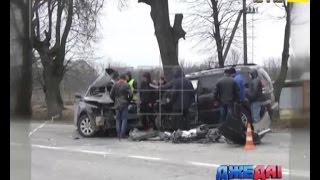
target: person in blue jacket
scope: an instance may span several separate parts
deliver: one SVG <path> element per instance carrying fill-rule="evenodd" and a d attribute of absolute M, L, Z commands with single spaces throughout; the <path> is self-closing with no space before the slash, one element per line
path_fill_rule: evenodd
<path fill-rule="evenodd" d="M 234 106 L 237 107 L 234 109 L 235 114 L 240 117 L 240 113 L 242 110 L 242 108 L 240 107 L 245 107 L 250 113 L 250 109 L 245 105 L 247 105 L 245 99 L 246 101 L 246 93 L 245 80 L 242 74 L 241 73 L 236 71 L 234 67 L 231 67 L 229 70 L 231 75 L 236 82 L 238 88 L 239 96 L 239 104 L 236 104 L 241 106 Z"/>
<path fill-rule="evenodd" d="M 236 71 L 235 68 L 231 67 L 233 68 L 230 68 L 230 73 L 232 77 L 233 77 L 236 82 L 238 86 L 240 99 L 241 102 L 244 102 L 245 98 L 245 80 L 241 73 Z"/>

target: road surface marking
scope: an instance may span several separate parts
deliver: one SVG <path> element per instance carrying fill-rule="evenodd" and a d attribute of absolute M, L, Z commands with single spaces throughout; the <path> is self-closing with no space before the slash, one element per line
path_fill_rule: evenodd
<path fill-rule="evenodd" d="M 188 165 L 189 164 L 200 166 L 213 167 L 217 168 L 221 165 L 215 164 L 204 163 L 198 162 L 188 161 Z"/>
<path fill-rule="evenodd" d="M 32 147 L 34 147 L 42 149 L 46 149 L 59 150 L 71 152 L 77 152 L 81 153 L 90 154 L 103 155 L 104 157 L 107 155 L 117 155 L 120 157 L 126 157 L 138 159 L 152 160 L 155 161 L 165 160 L 165 159 L 157 157 L 151 157 L 134 155 L 130 155 L 114 153 L 107 152 L 99 151 L 95 151 L 79 149 L 75 149 L 66 147 L 58 147 L 52 146 L 36 145 L 32 144 Z M 282 175 L 288 175 L 302 177 L 310 177 L 310 172 L 308 171 L 291 170 L 284 168 L 283 169 Z M 187 164 L 197 166 L 201 166 L 213 168 L 217 168 L 221 165 L 217 164 L 206 163 L 191 161 L 185 161 L 184 164 Z M 170 160 L 167 161 L 170 162 Z"/>
<path fill-rule="evenodd" d="M 61 150 L 72 152 L 77 152 L 91 154 L 105 155 L 112 154 L 108 152 L 97 151 L 85 150 L 79 149 L 75 149 L 63 147 L 46 146 L 40 145 L 33 145 L 31 146 L 40 148 L 44 149 L 48 149 Z"/>
<path fill-rule="evenodd" d="M 49 121 L 46 121 L 39 126 L 29 133 L 29 137 L 39 129 L 40 129 Z"/>
<path fill-rule="evenodd" d="M 22 143 L 10 142 L 10 145 L 13 146 L 22 146 L 23 144 Z"/>
<path fill-rule="evenodd" d="M 80 152 L 85 153 L 92 154 L 107 155 L 112 153 L 106 152 L 97 151 L 83 150 L 75 150 L 77 149 L 73 150 L 76 152 Z"/>
<path fill-rule="evenodd" d="M 32 143 L 32 147 L 36 147 L 44 149 L 48 149 L 63 150 L 69 150 L 63 147 L 57 147 L 51 146 L 37 145 L 33 145 Z"/>
<path fill-rule="evenodd" d="M 142 156 L 130 155 L 127 157 L 140 159 L 153 160 L 164 160 L 161 158 L 152 157 Z"/>

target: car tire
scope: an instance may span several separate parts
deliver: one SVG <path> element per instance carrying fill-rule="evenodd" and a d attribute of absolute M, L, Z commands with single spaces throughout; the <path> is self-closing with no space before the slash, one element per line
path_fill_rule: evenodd
<path fill-rule="evenodd" d="M 242 109 L 240 113 L 240 118 L 243 123 L 243 124 L 246 128 L 248 121 L 249 123 L 249 118 L 251 118 L 251 116 L 249 112 L 247 110 L 243 109 Z"/>
<path fill-rule="evenodd" d="M 88 115 L 84 114 L 85 115 L 80 116 L 80 118 L 79 118 L 77 126 L 79 134 L 83 137 L 92 137 L 96 134 L 96 130 L 93 126 L 92 128 L 90 117 L 89 119 Z"/>

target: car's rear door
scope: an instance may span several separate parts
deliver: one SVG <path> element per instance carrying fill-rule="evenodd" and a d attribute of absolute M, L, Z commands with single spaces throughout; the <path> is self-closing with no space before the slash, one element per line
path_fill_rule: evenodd
<path fill-rule="evenodd" d="M 263 93 L 265 97 L 265 101 L 264 104 L 271 104 L 273 99 L 274 99 L 273 94 L 273 85 L 271 79 L 265 70 L 261 68 L 259 68 L 258 71 L 260 77 L 262 82 L 263 88 Z"/>
<path fill-rule="evenodd" d="M 223 75 L 222 73 L 216 73 L 218 74 L 214 74 L 205 76 L 199 78 L 199 81 L 197 90 L 198 102 L 198 111 L 199 121 L 200 121 L 207 124 L 215 124 L 219 122 L 220 115 L 219 112 L 219 107 L 215 105 L 213 97 L 213 93 L 217 82 Z"/>

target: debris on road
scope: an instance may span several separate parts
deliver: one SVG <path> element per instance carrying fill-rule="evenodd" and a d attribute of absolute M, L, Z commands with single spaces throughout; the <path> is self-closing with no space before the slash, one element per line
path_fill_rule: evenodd
<path fill-rule="evenodd" d="M 155 130 L 144 131 L 136 129 L 134 129 L 128 133 L 131 140 L 135 141 L 152 140 L 161 140 L 166 142 L 170 141 L 173 143 L 193 143 L 191 142 L 198 143 L 212 143 L 217 142 L 222 143 L 226 142 L 221 136 L 218 129 L 217 128 L 209 129 L 208 125 L 203 124 L 194 129 L 187 131 L 182 130 L 178 129 L 172 133 L 168 132 L 163 132 Z"/>
<path fill-rule="evenodd" d="M 159 131 L 152 130 L 146 131 L 141 131 L 135 128 L 133 130 L 129 132 L 129 136 L 131 140 L 136 141 L 146 140 L 150 138 L 154 138 L 158 136 L 159 135 Z"/>

